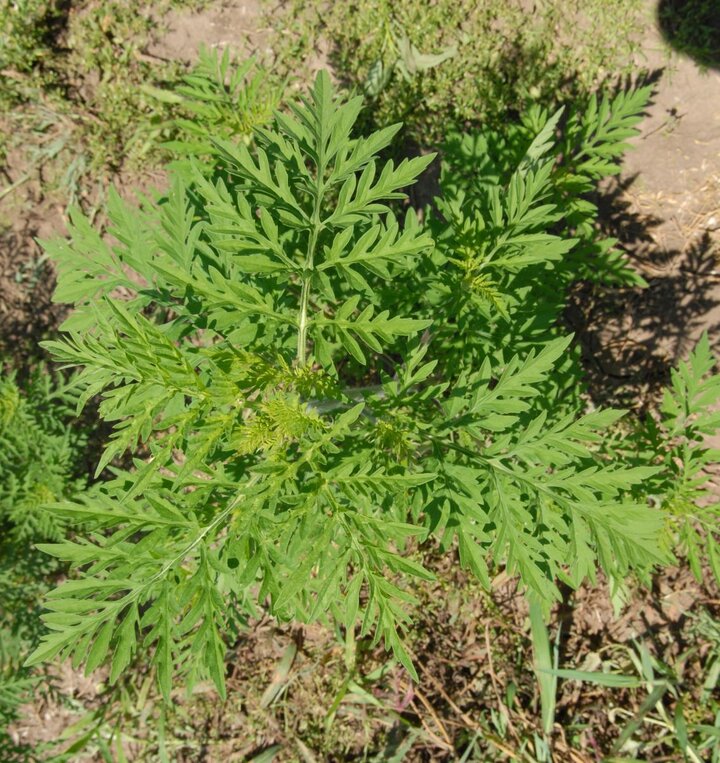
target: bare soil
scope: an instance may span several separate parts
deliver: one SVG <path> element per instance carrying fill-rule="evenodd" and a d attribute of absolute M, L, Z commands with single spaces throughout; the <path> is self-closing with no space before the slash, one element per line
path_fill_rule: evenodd
<path fill-rule="evenodd" d="M 196 58 L 198 48 L 202 45 L 210 47 L 228 47 L 242 56 L 257 55 L 267 49 L 271 38 L 272 29 L 262 27 L 261 1 L 257 0 L 231 0 L 197 12 L 179 9 L 174 9 L 162 20 L 167 32 L 148 47 L 148 54 L 171 61 L 178 60 L 190 63 Z"/>

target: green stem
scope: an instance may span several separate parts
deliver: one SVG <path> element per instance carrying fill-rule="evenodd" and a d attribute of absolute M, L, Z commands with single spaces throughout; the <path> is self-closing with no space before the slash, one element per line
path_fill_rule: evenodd
<path fill-rule="evenodd" d="M 312 218 L 307 252 L 302 275 L 302 282 L 298 323 L 298 332 L 296 361 L 301 368 L 307 364 L 307 344 L 308 312 L 311 283 L 313 273 L 315 252 L 320 234 L 324 226 L 320 218 L 325 188 L 324 177 L 327 164 L 326 146 L 327 138 L 327 127 L 326 114 L 320 113 L 317 125 L 317 146 L 316 171 Z"/>
<path fill-rule="evenodd" d="M 316 221 L 317 215 L 315 215 L 313 221 L 313 226 L 310 237 L 306 259 L 302 275 L 302 284 L 298 325 L 297 356 L 297 360 L 300 367 L 305 366 L 306 362 L 307 338 L 309 295 L 314 263 L 314 255 L 320 230 L 320 225 Z"/>
<path fill-rule="evenodd" d="M 308 313 L 310 289 L 314 265 L 314 259 L 319 235 L 323 227 L 320 217 L 320 213 L 324 190 L 323 176 L 324 172 L 324 166 L 321 162 L 318 167 L 312 221 L 312 228 L 310 233 L 307 253 L 302 275 L 302 283 L 298 323 L 297 356 L 297 362 L 300 367 L 305 366 L 307 361 L 307 341 Z"/>

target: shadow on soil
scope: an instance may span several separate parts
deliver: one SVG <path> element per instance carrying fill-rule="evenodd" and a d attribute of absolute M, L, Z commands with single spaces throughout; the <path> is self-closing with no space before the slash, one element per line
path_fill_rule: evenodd
<path fill-rule="evenodd" d="M 17 230 L 0 230 L 0 356 L 14 360 L 16 366 L 22 368 L 27 360 L 38 355 L 39 351 L 38 343 L 54 332 L 62 316 L 63 308 L 52 303 L 52 294 L 54 287 L 54 277 L 51 266 L 41 255 L 39 248 L 32 241 L 37 231 L 31 229 Z"/>
<path fill-rule="evenodd" d="M 716 0 L 660 0 L 657 9 L 657 17 L 658 25 L 667 43 L 677 52 L 688 56 L 702 67 L 720 69 L 720 2 Z"/>
<path fill-rule="evenodd" d="M 578 283 L 571 294 L 565 320 L 581 342 L 589 390 L 596 402 L 643 411 L 650 407 L 663 386 L 669 381 L 671 369 L 690 352 L 703 331 L 707 331 L 716 352 L 720 349 L 720 266 L 717 248 L 707 231 L 699 235 L 682 250 L 664 249 L 655 242 L 652 231 L 664 221 L 651 215 L 642 215 L 634 210 L 628 194 L 636 180 L 636 176 L 612 180 L 599 195 L 600 223 L 604 234 L 618 239 L 618 247 L 624 251 L 647 282 L 647 288 L 604 287 L 587 283 Z"/>

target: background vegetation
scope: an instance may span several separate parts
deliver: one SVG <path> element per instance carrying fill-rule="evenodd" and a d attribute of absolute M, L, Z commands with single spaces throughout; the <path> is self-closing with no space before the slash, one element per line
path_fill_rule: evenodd
<path fill-rule="evenodd" d="M 573 100 L 604 83 L 611 86 L 632 72 L 642 30 L 641 2 L 621 0 L 582 2 L 563 0 L 530 4 L 517 0 L 496 0 L 471 5 L 443 0 L 424 5 L 410 0 L 372 0 L 357 4 L 330 4 L 326 7 L 307 0 L 293 0 L 286 4 L 287 25 L 296 40 L 292 55 L 285 59 L 288 64 L 316 45 L 321 35 L 332 42 L 330 57 L 342 81 L 364 93 L 372 102 L 366 118 L 378 125 L 404 121 L 408 138 L 424 146 L 443 139 L 449 126 L 504 122 L 523 113 L 531 104 Z"/>

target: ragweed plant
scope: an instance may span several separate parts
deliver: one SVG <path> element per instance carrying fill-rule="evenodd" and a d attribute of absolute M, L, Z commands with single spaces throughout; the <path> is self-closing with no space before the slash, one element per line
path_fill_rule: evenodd
<path fill-rule="evenodd" d="M 616 240 L 602 237 L 597 231 L 597 208 L 590 197 L 599 179 L 619 172 L 619 161 L 650 97 L 650 88 L 640 88 L 609 97 L 591 97 L 584 108 L 566 116 L 561 109 L 552 114 L 538 106 L 529 110 L 519 122 L 501 131 L 493 129 L 450 135 L 444 144 L 441 177 L 442 196 L 428 213 L 436 244 L 431 263 L 414 274 L 426 315 L 441 314 L 447 318 L 434 331 L 442 336 L 443 363 L 453 368 L 475 364 L 500 350 L 522 352 L 543 346 L 551 336 L 562 336 L 561 317 L 571 285 L 581 280 L 637 286 L 645 284 L 615 247 Z M 574 367 L 575 392 L 580 392 L 578 363 Z"/>
<path fill-rule="evenodd" d="M 720 501 L 710 487 L 711 471 L 720 461 L 720 449 L 713 446 L 712 438 L 720 429 L 720 377 L 717 360 L 712 354 L 708 335 L 704 334 L 687 360 L 682 362 L 672 373 L 671 383 L 664 392 L 658 421 L 650 417 L 642 431 L 644 446 L 658 458 L 663 467 L 653 481 L 652 492 L 667 513 L 669 537 L 678 542 L 696 578 L 702 582 L 704 578 L 703 561 L 707 560 L 716 580 L 720 583 L 720 555 L 717 549 L 717 538 L 720 534 Z"/>
<path fill-rule="evenodd" d="M 57 300 L 75 304 L 62 340 L 46 343 L 58 360 L 80 369 L 83 401 L 100 396 L 99 415 L 115 427 L 98 467 L 112 476 L 80 500 L 54 502 L 54 515 L 84 528 L 79 535 L 40 548 L 74 566 L 77 574 L 48 595 L 45 621 L 50 631 L 29 662 L 70 657 L 90 670 L 106 662 L 115 681 L 140 651 L 152 662 L 166 698 L 178 673 L 190 683 L 209 676 L 224 693 L 226 636 L 260 605 L 280 620 L 329 621 L 384 641 L 413 676 L 416 672 L 404 641 L 416 578 L 432 578 L 415 551 L 418 543 L 437 537 L 486 585 L 493 567 L 503 563 L 542 602 L 557 600 L 561 582 L 576 586 L 602 568 L 612 580 L 645 573 L 670 556 L 663 547 L 664 513 L 636 495 L 656 468 L 612 463 L 597 454 L 597 444 L 622 413 L 562 408 L 544 390 L 571 340 L 560 336 L 516 353 L 502 347 L 457 366 L 437 363 L 446 354 L 448 310 L 410 312 L 424 294 L 448 269 L 413 208 L 399 214 L 404 189 L 430 164 L 432 155 L 382 163 L 377 157 L 401 128 L 397 124 L 363 138 L 352 135 L 363 99 L 338 100 L 326 73 L 320 73 L 308 97 L 277 114 L 272 128 L 257 128 L 253 148 L 223 140 L 213 142 L 223 164 L 211 179 L 199 164 L 190 184 L 177 177 L 166 199 L 134 209 L 111 197 L 111 239 L 99 236 L 81 214 L 73 214 L 70 240 L 46 243 L 59 271 Z M 515 187 L 526 190 L 551 171 L 543 161 L 553 124 L 543 125 L 521 158 Z M 515 214 L 498 210 L 494 224 L 509 227 L 528 210 L 521 193 Z M 552 225 L 557 213 L 542 205 L 533 209 L 534 224 Z M 538 237 L 537 246 L 563 254 L 569 245 Z M 138 454 L 132 469 L 120 469 L 117 458 L 128 451 Z M 520 242 L 533 258 L 531 229 Z"/>
<path fill-rule="evenodd" d="M 216 153 L 211 138 L 236 139 L 240 137 L 251 138 L 254 128 L 268 123 L 279 103 L 283 87 L 273 84 L 262 70 L 254 68 L 256 62 L 252 58 L 242 63 L 238 62 L 227 47 L 223 49 L 210 49 L 202 45 L 198 52 L 198 61 L 170 91 L 146 87 L 147 91 L 163 102 L 175 105 L 181 113 L 169 124 L 178 137 L 165 143 L 164 147 L 180 155 L 199 156 Z"/>
<path fill-rule="evenodd" d="M 14 372 L 0 375 L 0 755 L 7 760 L 21 759 L 10 755 L 15 752 L 5 732 L 5 725 L 16 719 L 17 709 L 28 697 L 28 692 L 40 678 L 22 664 L 38 640 L 42 628 L 38 619 L 42 598 L 62 572 L 65 565 L 33 548 L 37 542 L 61 541 L 64 533 L 61 519 L 42 509 L 45 504 L 75 496 L 84 490 L 86 483 L 82 461 L 87 439 L 86 429 L 78 426 L 74 414 L 76 396 L 66 384 L 53 378 L 45 368 L 38 368 L 19 384 Z"/>

